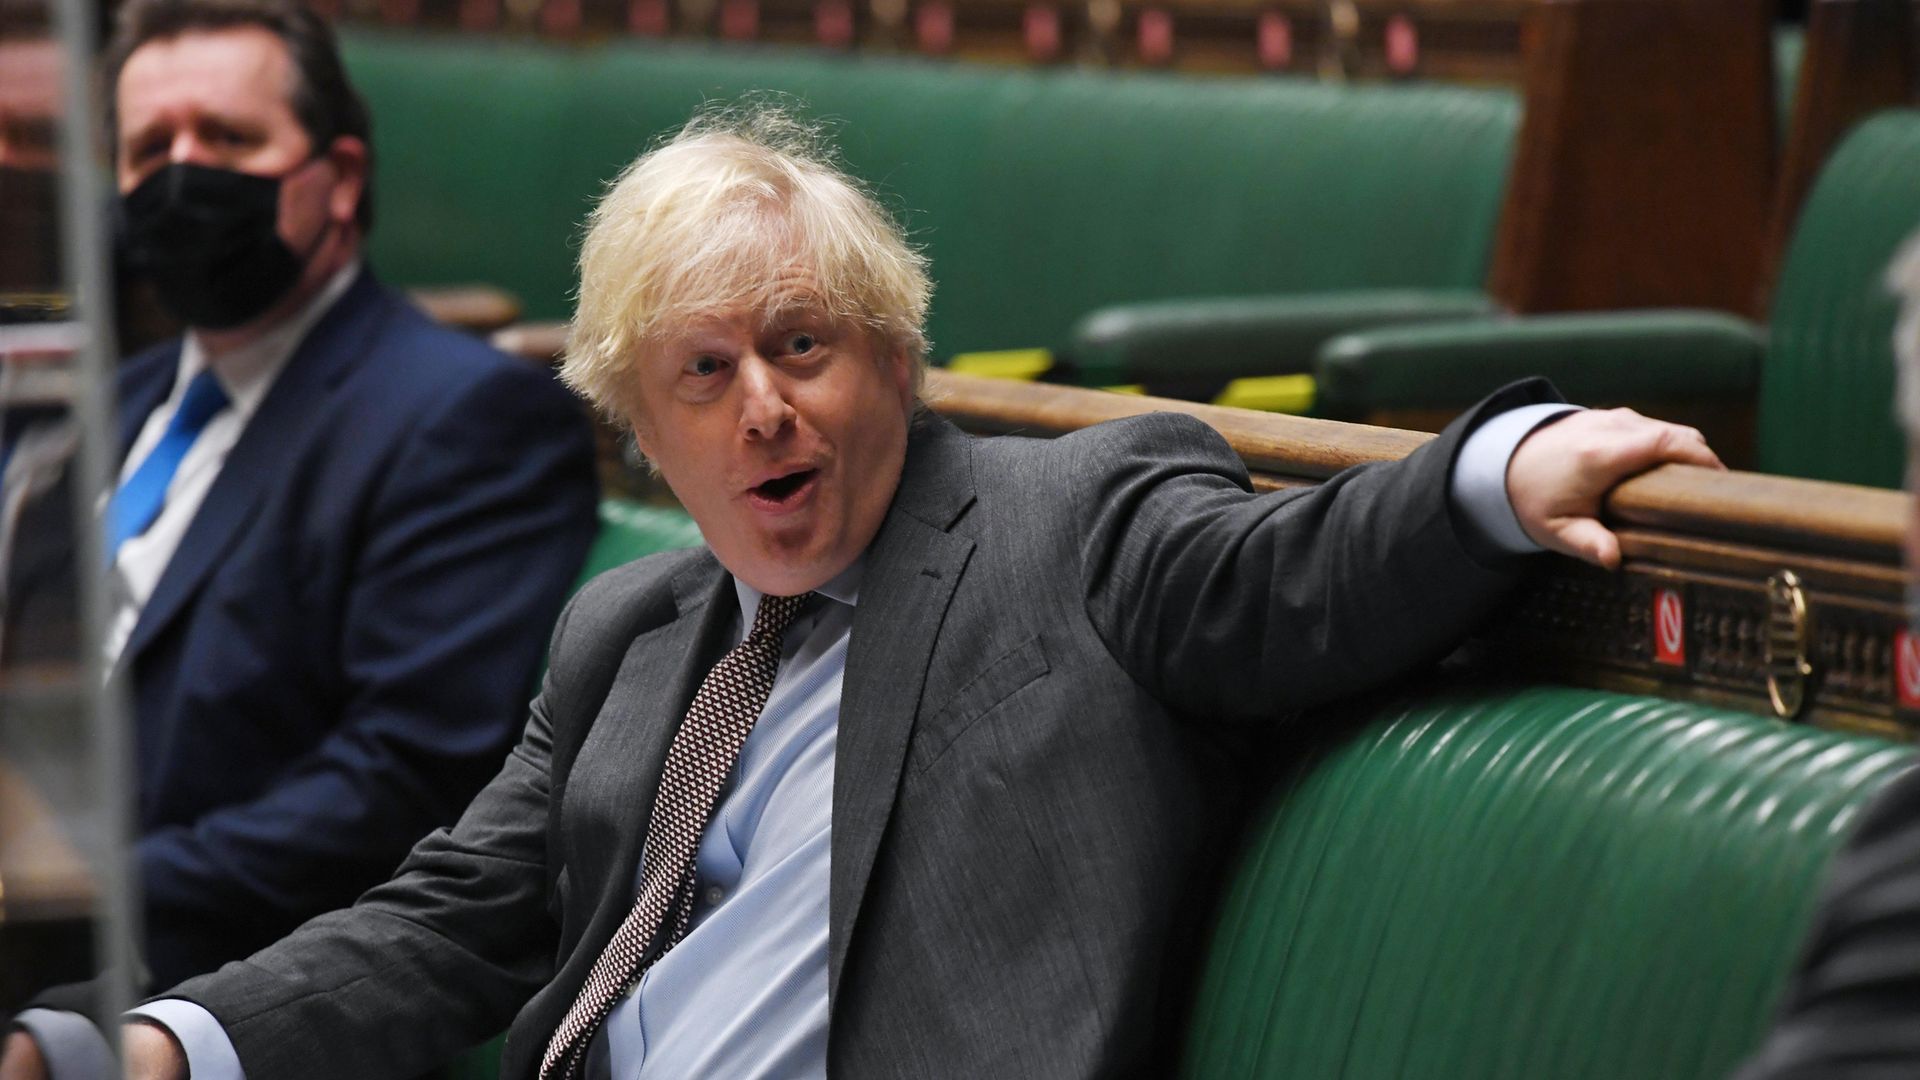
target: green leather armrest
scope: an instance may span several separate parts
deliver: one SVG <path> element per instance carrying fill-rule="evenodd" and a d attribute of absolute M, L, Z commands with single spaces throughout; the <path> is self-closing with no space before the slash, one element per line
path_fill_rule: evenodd
<path fill-rule="evenodd" d="M 1076 382 L 1087 385 L 1174 381 L 1192 382 L 1308 372 L 1319 347 L 1330 338 L 1348 331 L 1387 324 L 1485 317 L 1498 310 L 1483 293 L 1465 290 L 1359 290 L 1315 294 L 1234 298 L 1206 298 L 1148 302 L 1104 308 L 1087 315 L 1075 326 L 1065 355 Z"/>
<path fill-rule="evenodd" d="M 1744 320 L 1720 312 L 1675 310 L 1551 316 L 1400 326 L 1343 335 L 1325 343 L 1315 363 L 1318 411 L 1331 418 L 1356 418 L 1378 410 L 1461 408 L 1513 379 L 1545 374 L 1572 400 L 1593 403 L 1656 401 L 1747 401 L 1756 395 L 1765 347 L 1765 331 Z"/>

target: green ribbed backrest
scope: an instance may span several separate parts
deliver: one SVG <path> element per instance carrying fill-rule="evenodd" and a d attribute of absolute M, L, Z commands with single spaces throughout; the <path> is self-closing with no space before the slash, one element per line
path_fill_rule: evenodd
<path fill-rule="evenodd" d="M 350 33 L 344 38 L 347 61 L 376 118 L 378 221 L 370 243 L 377 265 L 400 283 L 481 279 L 515 291 L 533 319 L 568 315 L 575 237 L 594 195 L 654 137 L 678 128 L 701 102 L 764 88 L 792 93 L 812 115 L 836 120 L 847 164 L 883 194 L 931 257 L 937 285 L 930 325 L 936 354 L 1063 344 L 1075 319 L 1098 306 L 1141 299 L 1393 287 L 1482 287 L 1519 113 L 1509 90 L 1398 86 L 1337 87 L 1308 82 L 958 65 L 911 59 L 831 56 L 809 50 L 633 42 L 571 48 L 537 42 Z"/>
<path fill-rule="evenodd" d="M 1192 1078 L 1303 1077 L 1351 1080 L 1721 1079 L 1756 1044 L 1809 921 L 1822 867 L 1861 805 L 1914 755 L 1894 744 L 1774 723 L 1754 716 L 1654 699 L 1557 688 L 1432 693 L 1382 709 L 1365 729 L 1284 784 L 1256 831 L 1224 905 L 1191 1029 L 1184 1074 Z"/>
<path fill-rule="evenodd" d="M 1828 161 L 1801 211 L 1775 292 L 1770 345 L 1760 395 L 1758 464 L 1761 471 L 1888 487 L 1900 486 L 1905 450 L 1893 412 L 1894 363 L 1891 340 L 1898 305 L 1884 283 L 1887 267 L 1903 239 L 1920 226 L 1920 111 L 1903 109 L 1878 113 L 1853 129 Z"/>

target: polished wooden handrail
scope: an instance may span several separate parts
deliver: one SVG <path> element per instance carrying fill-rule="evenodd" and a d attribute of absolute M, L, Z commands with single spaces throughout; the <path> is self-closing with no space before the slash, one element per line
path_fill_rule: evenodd
<path fill-rule="evenodd" d="M 1352 465 L 1402 457 L 1434 436 L 1430 434 L 1064 386 L 995 380 L 935 370 L 929 373 L 926 396 L 937 410 L 972 430 L 1055 435 L 1099 422 L 1152 411 L 1175 411 L 1195 416 L 1220 431 L 1253 472 L 1282 480 L 1318 480 Z M 1787 547 L 1897 565 L 1909 497 L 1886 489 L 1670 464 L 1621 484 L 1606 500 L 1607 518 L 1621 524 L 1703 537 Z"/>

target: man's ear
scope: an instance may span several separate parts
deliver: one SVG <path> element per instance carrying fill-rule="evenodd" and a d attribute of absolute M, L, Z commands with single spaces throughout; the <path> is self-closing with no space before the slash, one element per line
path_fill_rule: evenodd
<path fill-rule="evenodd" d="M 324 154 L 336 170 L 337 179 L 329 196 L 328 217 L 336 224 L 349 224 L 356 219 L 360 202 L 365 192 L 369 159 L 368 147 L 364 141 L 355 136 L 339 136 L 334 139 Z"/>
<path fill-rule="evenodd" d="M 901 398 L 904 408 L 911 414 L 915 397 L 914 386 L 915 362 L 905 347 L 894 349 L 892 357 L 892 370 L 896 388 Z"/>
<path fill-rule="evenodd" d="M 624 411 L 624 417 L 631 437 L 641 456 L 651 462 L 654 458 L 651 444 L 652 440 L 647 428 L 637 411 L 630 409 Z"/>

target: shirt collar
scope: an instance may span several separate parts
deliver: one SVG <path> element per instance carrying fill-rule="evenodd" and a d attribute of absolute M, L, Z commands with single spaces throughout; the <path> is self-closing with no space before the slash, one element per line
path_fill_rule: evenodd
<path fill-rule="evenodd" d="M 834 578 L 813 590 L 817 594 L 850 607 L 857 606 L 859 590 L 864 574 L 865 554 Z M 742 627 L 750 627 L 763 594 L 735 576 L 734 583 L 742 615 Z"/>
<path fill-rule="evenodd" d="M 184 392 L 185 385 L 210 366 L 236 413 L 244 419 L 254 412 L 277 376 L 316 322 L 347 291 L 362 267 L 357 257 L 337 271 L 307 304 L 256 339 L 217 358 L 209 358 L 196 333 L 190 330 L 186 334 L 172 395 L 176 401 Z"/>

